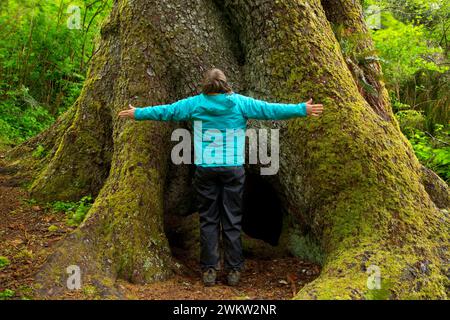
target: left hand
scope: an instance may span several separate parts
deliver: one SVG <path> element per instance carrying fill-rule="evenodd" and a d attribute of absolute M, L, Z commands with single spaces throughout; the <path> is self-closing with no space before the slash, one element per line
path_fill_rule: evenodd
<path fill-rule="evenodd" d="M 129 105 L 129 109 L 125 110 L 119 112 L 118 116 L 122 118 L 129 118 L 134 119 L 135 109 L 137 109 L 130 104 Z"/>
<path fill-rule="evenodd" d="M 309 116 L 316 116 L 316 117 L 321 115 L 323 111 L 323 105 L 321 104 L 313 104 L 313 99 L 311 98 L 310 100 L 306 102 L 306 108 L 308 117 Z"/>

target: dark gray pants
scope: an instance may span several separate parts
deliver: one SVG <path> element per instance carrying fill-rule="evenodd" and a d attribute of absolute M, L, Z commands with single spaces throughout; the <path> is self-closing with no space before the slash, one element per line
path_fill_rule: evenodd
<path fill-rule="evenodd" d="M 213 268 L 218 269 L 220 258 L 219 251 L 220 225 L 222 228 L 222 234 L 224 254 L 224 266 L 225 270 L 241 270 L 244 263 L 241 240 L 242 201 L 245 177 L 245 171 L 243 166 L 214 167 L 205 167 L 197 166 L 194 178 L 194 186 L 196 190 L 199 207 L 198 208 L 200 219 L 200 243 L 201 249 L 200 260 L 200 264 L 203 271 L 209 268 Z"/>

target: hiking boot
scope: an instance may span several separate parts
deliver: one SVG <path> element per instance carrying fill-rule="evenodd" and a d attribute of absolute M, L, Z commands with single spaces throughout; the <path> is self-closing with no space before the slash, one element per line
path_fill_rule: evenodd
<path fill-rule="evenodd" d="M 202 276 L 203 284 L 206 286 L 213 286 L 215 283 L 217 274 L 215 269 L 213 268 L 208 268 L 207 270 L 203 272 Z"/>
<path fill-rule="evenodd" d="M 241 272 L 238 270 L 232 270 L 228 273 L 227 278 L 228 285 L 232 286 L 236 286 L 239 282 L 240 280 Z"/>

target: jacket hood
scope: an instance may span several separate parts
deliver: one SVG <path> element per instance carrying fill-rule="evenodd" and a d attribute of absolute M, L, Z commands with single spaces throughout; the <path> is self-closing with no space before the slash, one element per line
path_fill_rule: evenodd
<path fill-rule="evenodd" d="M 229 113 L 230 111 L 236 104 L 233 100 L 232 97 L 235 93 L 228 94 L 224 94 L 208 95 L 201 93 L 201 106 L 205 111 L 207 113 L 215 115 L 219 115 Z"/>

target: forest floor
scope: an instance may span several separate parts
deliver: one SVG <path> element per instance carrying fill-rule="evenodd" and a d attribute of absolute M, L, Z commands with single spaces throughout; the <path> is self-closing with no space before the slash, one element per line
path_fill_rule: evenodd
<path fill-rule="evenodd" d="M 74 229 L 68 225 L 65 214 L 61 212 L 56 212 L 49 207 L 38 205 L 30 198 L 27 191 L 22 187 L 23 183 L 14 177 L 13 173 L 6 170 L 2 153 L 0 151 L 0 257 L 6 257 L 9 261 L 0 265 L 0 299 L 40 299 L 33 295 L 33 280 L 36 273 L 52 252 L 56 243 Z M 253 257 L 246 260 L 246 266 L 243 272 L 241 283 L 235 287 L 225 285 L 225 275 L 220 273 L 217 285 L 210 287 L 204 287 L 200 280 L 200 271 L 196 260 L 187 258 L 178 261 L 185 267 L 168 280 L 151 284 L 138 285 L 119 280 L 117 284 L 119 290 L 125 299 L 283 299 L 289 299 L 303 286 L 317 277 L 320 271 L 319 266 L 293 257 L 270 259 Z M 69 292 L 61 299 L 94 299 L 99 298 L 87 288 L 83 290 Z"/>

